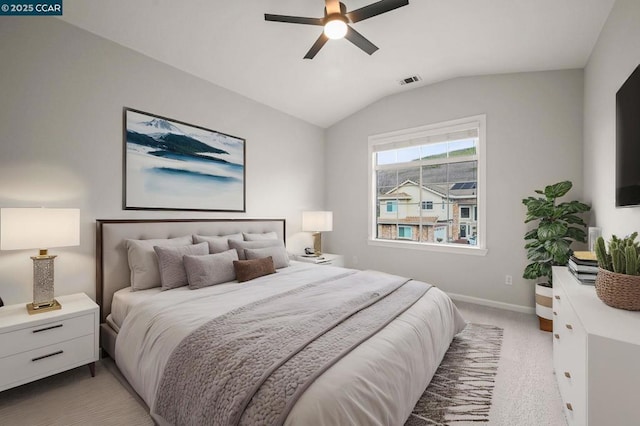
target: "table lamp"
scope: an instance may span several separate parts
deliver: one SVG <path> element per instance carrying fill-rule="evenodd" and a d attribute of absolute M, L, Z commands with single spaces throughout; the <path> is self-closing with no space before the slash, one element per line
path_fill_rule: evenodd
<path fill-rule="evenodd" d="M 57 255 L 48 255 L 48 248 L 56 247 L 75 246 L 79 245 L 79 209 L 45 208 L 0 208 L 0 250 L 39 249 L 39 255 L 30 257 L 33 261 L 33 302 L 26 305 L 28 312 L 32 314 L 60 309 L 61 305 L 54 298 L 54 260 Z"/>
<path fill-rule="evenodd" d="M 302 230 L 308 232 L 313 232 L 314 246 L 314 253 L 318 255 L 322 254 L 321 239 L 321 232 L 332 231 L 333 217 L 331 211 L 304 211 L 302 214 Z"/>

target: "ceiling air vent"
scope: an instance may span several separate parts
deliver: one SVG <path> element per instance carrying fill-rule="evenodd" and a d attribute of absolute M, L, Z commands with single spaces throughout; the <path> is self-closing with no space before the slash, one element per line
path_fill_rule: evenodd
<path fill-rule="evenodd" d="M 408 77 L 401 80 L 399 82 L 400 85 L 405 85 L 420 81 L 422 80 L 420 76 L 416 75 L 410 77 Z"/>

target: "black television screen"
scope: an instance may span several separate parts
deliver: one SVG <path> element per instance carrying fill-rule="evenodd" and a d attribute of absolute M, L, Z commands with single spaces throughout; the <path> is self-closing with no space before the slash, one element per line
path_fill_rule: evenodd
<path fill-rule="evenodd" d="M 616 206 L 619 207 L 640 205 L 640 64 L 618 91 L 616 97 Z"/>

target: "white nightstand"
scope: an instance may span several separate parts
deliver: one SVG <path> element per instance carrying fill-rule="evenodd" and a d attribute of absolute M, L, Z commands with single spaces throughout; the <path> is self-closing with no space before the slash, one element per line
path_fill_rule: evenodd
<path fill-rule="evenodd" d="M 99 306 L 83 293 L 56 297 L 63 307 L 59 310 L 29 315 L 24 304 L 11 305 L 0 308 L 0 391 L 4 390 L 80 366 L 89 364 L 91 376 L 95 375 L 95 363 L 99 358 L 98 346 Z"/>
<path fill-rule="evenodd" d="M 328 265 L 340 267 L 344 267 L 344 256 L 340 255 L 327 253 L 324 253 L 318 257 L 308 257 L 301 255 L 296 255 L 294 260 L 310 263 L 314 263 L 320 265 Z"/>

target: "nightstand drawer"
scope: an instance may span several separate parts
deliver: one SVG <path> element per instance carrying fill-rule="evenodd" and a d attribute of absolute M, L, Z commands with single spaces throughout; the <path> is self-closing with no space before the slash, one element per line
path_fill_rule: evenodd
<path fill-rule="evenodd" d="M 90 313 L 85 315 L 59 320 L 53 320 L 44 324 L 12 331 L 6 333 L 0 334 L 0 359 L 12 355 L 61 342 L 82 336 L 89 335 L 93 338 L 95 323 L 95 313 Z M 7 368 L 3 364 L 3 369 Z"/>
<path fill-rule="evenodd" d="M 0 371 L 0 390 L 47 376 L 62 371 L 95 361 L 94 356 L 94 335 L 90 334 L 85 336 L 59 343 L 10 356 L 2 359 L 2 367 Z"/>

